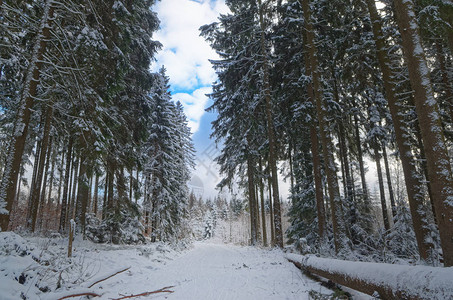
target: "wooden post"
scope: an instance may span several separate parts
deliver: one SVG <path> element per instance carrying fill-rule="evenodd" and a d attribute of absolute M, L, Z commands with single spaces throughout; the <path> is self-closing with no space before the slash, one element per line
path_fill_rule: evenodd
<path fill-rule="evenodd" d="M 71 219 L 70 222 L 69 234 L 68 251 L 68 257 L 72 257 L 72 244 L 74 235 L 75 227 L 75 223 L 73 219 Z"/>

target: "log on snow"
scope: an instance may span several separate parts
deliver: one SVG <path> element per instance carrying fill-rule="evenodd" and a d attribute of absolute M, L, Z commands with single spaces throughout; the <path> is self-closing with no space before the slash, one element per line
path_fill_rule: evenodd
<path fill-rule="evenodd" d="M 146 292 L 138 294 L 133 295 L 123 296 L 122 297 L 113 299 L 114 300 L 119 300 L 133 298 L 139 297 L 146 296 L 153 294 L 162 293 L 173 293 L 175 292 L 168 289 L 175 287 L 173 286 L 169 286 L 167 287 L 161 288 L 161 289 L 149 292 Z"/>
<path fill-rule="evenodd" d="M 287 259 L 292 262 L 302 270 L 328 279 L 336 283 L 370 295 L 379 293 L 381 299 L 449 299 L 453 299 L 453 267 L 444 268 L 440 267 L 416 266 L 400 265 L 380 263 L 358 262 L 321 258 L 314 256 L 306 256 L 291 254 L 286 254 Z"/>
<path fill-rule="evenodd" d="M 84 292 L 82 293 L 78 293 L 65 296 L 58 298 L 58 300 L 61 300 L 71 298 L 85 296 L 99 297 L 100 295 L 97 294 L 93 292 Z"/>

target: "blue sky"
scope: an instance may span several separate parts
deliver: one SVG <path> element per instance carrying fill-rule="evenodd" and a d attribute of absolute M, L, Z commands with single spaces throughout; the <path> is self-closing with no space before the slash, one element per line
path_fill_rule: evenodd
<path fill-rule="evenodd" d="M 203 197 L 214 197 L 217 193 L 215 186 L 219 180 L 218 169 L 212 160 L 218 152 L 213 141 L 208 138 L 211 133 L 211 123 L 215 118 L 215 114 L 204 111 L 212 102 L 206 95 L 211 92 L 211 83 L 216 80 L 216 75 L 208 60 L 217 58 L 216 54 L 199 34 L 199 27 L 216 21 L 219 14 L 229 12 L 223 0 L 165 0 L 157 3 L 154 8 L 161 22 L 161 27 L 154 37 L 163 44 L 163 48 L 156 56 L 157 61 L 152 66 L 152 70 L 157 71 L 163 64 L 167 70 L 167 74 L 170 78 L 171 92 L 175 101 L 179 100 L 183 104 L 185 112 L 188 117 L 197 154 L 197 167 L 193 174 L 203 183 Z"/>

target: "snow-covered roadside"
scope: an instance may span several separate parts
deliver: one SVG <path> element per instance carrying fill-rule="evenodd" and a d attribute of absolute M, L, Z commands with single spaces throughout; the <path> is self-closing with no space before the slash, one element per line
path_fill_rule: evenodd
<path fill-rule="evenodd" d="M 90 291 L 102 296 L 93 299 L 113 299 L 121 296 L 148 292 L 171 286 L 174 293 L 157 294 L 139 299 L 243 299 L 309 299 L 309 291 L 325 294 L 333 294 L 318 283 L 307 278 L 296 268 L 284 258 L 283 252 L 276 250 L 271 251 L 252 247 L 242 247 L 217 243 L 199 242 L 194 243 L 193 248 L 181 251 L 175 251 L 162 244 L 131 246 L 123 246 L 101 245 L 79 240 L 74 241 L 73 259 L 66 258 L 67 240 L 62 238 L 52 239 L 31 238 L 27 240 L 11 232 L 0 233 L 0 300 L 19 299 L 57 299 L 67 295 Z M 130 266 L 127 271 L 118 274 L 89 288 L 90 284 Z M 86 299 L 78 297 L 72 299 Z"/>
<path fill-rule="evenodd" d="M 57 299 L 63 295 L 74 293 L 82 290 L 87 291 L 90 284 L 105 276 L 112 274 L 119 270 L 130 267 L 130 269 L 96 285 L 89 290 L 102 295 L 101 299 L 115 298 L 124 293 L 135 293 L 136 289 L 161 288 L 151 282 L 147 283 L 143 282 L 143 274 L 151 273 L 155 270 L 164 267 L 167 262 L 181 255 L 182 251 L 176 251 L 163 244 L 158 243 L 149 245 L 127 246 L 102 245 L 76 239 L 73 244 L 73 258 L 67 258 L 67 238 L 55 238 L 51 239 L 33 238 L 25 239 L 18 235 L 11 232 L 0 232 L 0 300 L 21 299 Z"/>

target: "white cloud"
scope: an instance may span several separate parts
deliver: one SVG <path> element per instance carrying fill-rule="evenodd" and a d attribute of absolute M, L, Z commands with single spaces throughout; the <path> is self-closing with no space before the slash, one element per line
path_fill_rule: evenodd
<path fill-rule="evenodd" d="M 199 36 L 199 27 L 216 21 L 220 13 L 224 13 L 229 10 L 225 5 L 223 0 L 214 1 L 200 0 L 202 1 L 180 0 L 165 0 L 158 3 L 154 8 L 161 22 L 161 28 L 156 34 L 155 39 L 161 42 L 165 48 L 156 55 L 157 61 L 153 66 L 156 71 L 161 65 L 165 65 L 172 87 L 178 90 L 184 89 L 191 90 L 203 86 L 208 86 L 216 79 L 215 74 L 208 59 L 217 57 L 216 53 L 212 50 L 207 42 L 203 38 Z"/>
<path fill-rule="evenodd" d="M 189 122 L 189 126 L 193 133 L 197 132 L 199 128 L 201 118 L 205 112 L 205 107 L 208 100 L 207 94 L 211 93 L 211 87 L 203 87 L 198 89 L 197 89 L 190 94 L 186 93 L 178 93 L 173 95 L 173 100 L 180 101 L 183 105 L 186 116 L 187 115 Z"/>

